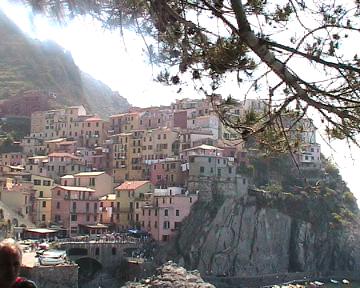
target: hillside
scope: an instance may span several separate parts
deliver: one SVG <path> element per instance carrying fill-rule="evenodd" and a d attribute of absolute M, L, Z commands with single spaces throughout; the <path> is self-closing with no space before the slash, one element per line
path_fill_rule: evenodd
<path fill-rule="evenodd" d="M 57 44 L 51 41 L 43 42 L 29 38 L 13 23 L 0 11 L 0 99 L 6 99 L 22 91 L 29 90 L 41 90 L 57 94 L 55 106 L 72 105 L 82 104 L 90 111 L 98 114 L 102 116 L 106 116 L 124 111 L 130 106 L 126 99 L 115 93 L 106 85 L 80 70 L 76 65 L 70 53 L 66 51 Z"/>

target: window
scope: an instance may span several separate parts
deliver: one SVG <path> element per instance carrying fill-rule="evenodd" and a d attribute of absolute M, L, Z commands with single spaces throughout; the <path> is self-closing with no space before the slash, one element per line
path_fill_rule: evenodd
<path fill-rule="evenodd" d="M 164 212 L 164 216 L 168 216 L 168 209 L 165 209 Z"/>
<path fill-rule="evenodd" d="M 95 186 L 95 178 L 89 178 L 89 185 L 91 186 Z"/>
<path fill-rule="evenodd" d="M 43 198 L 43 191 L 39 191 L 39 197 L 42 198 Z"/>
<path fill-rule="evenodd" d="M 200 167 L 200 173 L 204 173 L 205 171 L 205 167 L 201 166 Z"/>
<path fill-rule="evenodd" d="M 180 216 L 180 212 L 177 208 L 176 212 L 176 216 Z"/>
<path fill-rule="evenodd" d="M 51 185 L 51 181 L 49 180 L 43 180 L 43 186 L 50 186 Z"/>
<path fill-rule="evenodd" d="M 170 222 L 168 221 L 164 221 L 163 224 L 163 229 L 166 230 L 170 228 Z"/>
<path fill-rule="evenodd" d="M 60 202 L 57 202 L 56 204 L 56 208 L 59 209 L 60 209 Z"/>
<path fill-rule="evenodd" d="M 45 208 L 46 206 L 46 201 L 42 201 L 42 207 Z"/>
<path fill-rule="evenodd" d="M 73 202 L 72 205 L 73 210 L 76 210 L 77 207 L 76 202 Z"/>
<path fill-rule="evenodd" d="M 42 214 L 42 221 L 46 221 L 46 215 L 44 214 Z"/>
<path fill-rule="evenodd" d="M 86 215 L 86 221 L 89 222 L 90 220 L 90 215 Z"/>
<path fill-rule="evenodd" d="M 38 186 L 41 185 L 41 180 L 37 179 L 34 179 L 34 185 Z"/>
<path fill-rule="evenodd" d="M 211 163 L 211 157 L 209 157 L 208 160 L 209 163 Z"/>
<path fill-rule="evenodd" d="M 154 223 L 154 228 L 157 228 L 158 226 L 158 224 L 156 220 Z"/>
<path fill-rule="evenodd" d="M 72 214 L 71 217 L 71 221 L 77 221 L 77 215 L 76 214 Z"/>

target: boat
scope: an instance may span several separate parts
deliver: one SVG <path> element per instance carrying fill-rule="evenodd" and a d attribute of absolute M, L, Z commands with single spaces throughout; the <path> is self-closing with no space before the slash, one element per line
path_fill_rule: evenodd
<path fill-rule="evenodd" d="M 330 282 L 334 284 L 339 284 L 339 281 L 332 279 L 330 279 Z"/>
<path fill-rule="evenodd" d="M 49 266 L 63 264 L 65 264 L 66 260 L 66 251 L 58 250 L 49 250 L 51 251 L 46 251 L 41 255 L 39 257 L 39 261 L 40 265 Z"/>

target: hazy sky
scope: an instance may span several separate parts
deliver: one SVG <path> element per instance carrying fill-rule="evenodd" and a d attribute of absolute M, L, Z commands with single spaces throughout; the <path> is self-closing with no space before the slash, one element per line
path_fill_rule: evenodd
<path fill-rule="evenodd" d="M 33 18 L 26 7 L 12 6 L 5 0 L 0 0 L 0 8 L 29 35 L 40 40 L 52 39 L 71 52 L 74 59 L 79 68 L 111 87 L 115 91 L 119 91 L 121 95 L 127 98 L 132 105 L 143 107 L 159 105 L 168 105 L 176 99 L 185 97 L 198 98 L 203 97 L 192 90 L 192 85 L 183 87 L 182 93 L 176 93 L 178 87 L 167 87 L 152 80 L 157 75 L 158 69 L 150 65 L 144 51 L 143 41 L 133 33 L 127 32 L 123 39 L 118 31 L 109 31 L 102 29 L 100 24 L 89 18 L 77 18 L 66 26 L 60 27 L 54 24 L 50 24 L 48 20 L 40 17 Z M 332 145 L 334 150 L 329 148 L 318 138 L 325 155 L 334 159 L 340 170 L 343 177 L 356 197 L 360 200 L 360 191 L 357 180 L 358 173 L 357 169 L 360 163 L 360 148 L 353 148 L 350 152 L 345 141 L 338 141 Z"/>

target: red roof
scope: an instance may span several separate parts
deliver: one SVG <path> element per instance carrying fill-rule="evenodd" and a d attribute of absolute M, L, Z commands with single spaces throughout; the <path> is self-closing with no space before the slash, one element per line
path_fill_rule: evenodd
<path fill-rule="evenodd" d="M 118 190 L 134 190 L 148 183 L 150 183 L 150 181 L 126 181 L 120 185 L 114 189 Z"/>

